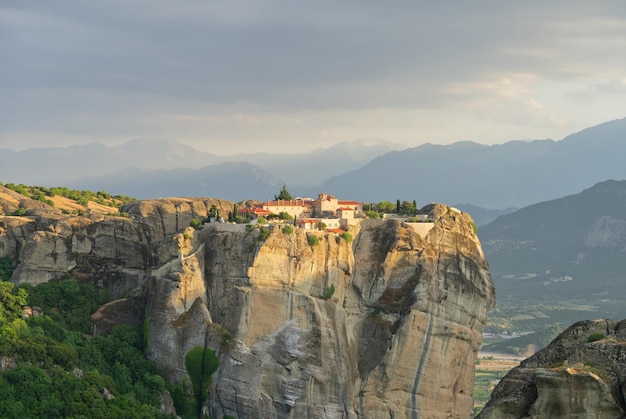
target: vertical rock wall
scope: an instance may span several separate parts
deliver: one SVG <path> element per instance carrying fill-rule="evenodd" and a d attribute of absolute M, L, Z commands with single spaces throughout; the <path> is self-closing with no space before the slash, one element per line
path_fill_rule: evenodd
<path fill-rule="evenodd" d="M 471 417 L 474 365 L 488 311 L 494 305 L 494 291 L 487 265 L 468 216 L 435 204 L 430 210 L 436 219 L 433 229 L 423 238 L 411 228 L 396 221 L 367 220 L 351 232 L 354 241 L 349 242 L 335 234 L 299 231 L 287 235 L 276 225 L 265 242 L 260 242 L 260 233 L 231 226 L 212 226 L 195 233 L 191 255 L 183 255 L 183 263 L 155 272 L 148 313 L 150 320 L 150 355 L 170 368 L 173 376 L 184 376 L 184 352 L 203 343 L 220 355 L 220 368 L 215 372 L 209 405 L 211 414 L 218 417 L 225 414 L 243 417 L 365 417 L 370 418 Z M 319 235 L 319 245 L 310 246 L 306 235 Z M 189 309 L 173 303 L 180 300 L 195 301 Z M 185 291 L 187 282 L 200 284 L 193 292 Z M 335 292 L 328 299 L 321 298 L 333 286 Z M 184 264 L 189 260 L 197 260 L 196 268 Z M 206 295 L 202 295 L 202 282 L 206 287 Z"/>

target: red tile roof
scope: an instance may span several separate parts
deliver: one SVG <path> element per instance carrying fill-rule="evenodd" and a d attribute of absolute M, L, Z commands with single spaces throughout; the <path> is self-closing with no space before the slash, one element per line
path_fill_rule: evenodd
<path fill-rule="evenodd" d="M 339 200 L 338 203 L 340 205 L 351 205 L 358 206 L 363 204 L 361 202 L 345 200 Z"/>

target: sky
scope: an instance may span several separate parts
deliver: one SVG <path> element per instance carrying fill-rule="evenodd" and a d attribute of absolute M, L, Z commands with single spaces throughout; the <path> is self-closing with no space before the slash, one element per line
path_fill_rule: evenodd
<path fill-rule="evenodd" d="M 115 146 L 133 139 L 173 139 L 216 154 L 229 154 L 242 151 L 299 152 L 361 138 L 378 138 L 412 147 L 425 143 L 446 144 L 466 140 L 489 144 L 531 139 L 561 139 L 569 134 L 606 121 L 626 117 L 626 5 L 625 1 L 475 1 L 267 0 L 117 0 L 97 1 L 71 0 L 0 0 L 0 148 L 22 149 L 99 142 Z"/>

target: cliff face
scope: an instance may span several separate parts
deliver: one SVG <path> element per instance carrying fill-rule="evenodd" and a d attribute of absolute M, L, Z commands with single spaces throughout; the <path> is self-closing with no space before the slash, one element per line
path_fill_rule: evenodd
<path fill-rule="evenodd" d="M 0 256 L 9 255 L 19 262 L 12 281 L 36 283 L 72 276 L 109 290 L 117 300 L 105 305 L 92 317 L 97 333 L 106 333 L 113 325 L 145 323 L 149 331 L 147 356 L 162 364 L 173 380 L 185 378 L 184 355 L 195 346 L 206 346 L 217 352 L 221 364 L 214 376 L 208 405 L 212 416 L 233 415 L 237 417 L 366 417 L 370 418 L 469 417 L 471 413 L 474 365 L 488 311 L 494 305 L 494 289 L 482 251 L 468 216 L 436 204 L 424 209 L 436 219 L 430 232 L 420 235 L 411 226 L 394 221 L 368 220 L 351 230 L 351 242 L 333 233 L 296 231 L 284 234 L 280 226 L 273 226 L 267 239 L 262 241 L 260 230 L 248 231 L 242 226 L 215 223 L 200 230 L 184 229 L 192 218 L 203 218 L 212 204 L 224 215 L 233 205 L 223 200 L 180 200 L 139 201 L 123 209 L 130 217 L 68 217 L 62 215 L 0 218 Z M 318 245 L 310 245 L 309 235 L 318 236 Z"/>
<path fill-rule="evenodd" d="M 576 323 L 561 334 L 545 348 L 523 362 L 505 376 L 494 390 L 491 399 L 478 417 L 482 419 L 501 418 L 533 418 L 556 417 L 597 418 L 622 418 L 626 413 L 625 391 L 626 371 L 624 367 L 626 359 L 626 321 L 596 320 Z"/>
<path fill-rule="evenodd" d="M 472 390 L 474 365 L 487 313 L 494 303 L 494 290 L 479 244 L 467 215 L 449 211 L 437 204 L 429 209 L 437 219 L 433 228 L 423 239 L 410 226 L 391 221 L 368 220 L 352 231 L 352 243 L 334 234 L 297 231 L 288 235 L 278 227 L 273 227 L 267 240 L 261 243 L 259 231 L 247 232 L 238 226 L 220 225 L 207 227 L 190 239 L 182 258 L 154 274 L 148 313 L 150 320 L 150 356 L 170 368 L 172 375 L 184 376 L 183 355 L 194 346 L 206 344 L 220 354 L 220 367 L 214 376 L 210 403 L 213 416 L 228 414 L 242 417 L 366 417 L 370 418 L 469 417 L 472 410 Z M 310 246 L 307 235 L 318 235 L 319 245 Z M 320 298 L 332 288 L 334 292 L 328 299 Z"/>

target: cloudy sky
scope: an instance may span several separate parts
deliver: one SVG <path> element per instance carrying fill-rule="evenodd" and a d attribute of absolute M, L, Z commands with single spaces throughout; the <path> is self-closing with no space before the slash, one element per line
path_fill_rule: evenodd
<path fill-rule="evenodd" d="M 244 150 L 301 151 L 357 138 L 379 138 L 411 146 L 467 140 L 490 144 L 516 139 L 560 139 L 572 132 L 626 115 L 626 8 L 625 1 L 472 1 L 268 0 L 118 0 L 96 1 L 72 0 L 1 0 L 0 5 L 0 149 L 77 144 L 96 141 L 113 145 L 133 139 L 175 139 L 221 155 Z"/>

